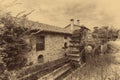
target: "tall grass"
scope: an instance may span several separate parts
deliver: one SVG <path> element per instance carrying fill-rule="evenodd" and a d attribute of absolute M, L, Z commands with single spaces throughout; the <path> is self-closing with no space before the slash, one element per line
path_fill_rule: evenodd
<path fill-rule="evenodd" d="M 86 66 L 81 69 L 77 71 L 76 72 L 75 74 L 71 76 L 71 80 L 120 80 L 120 68 L 118 68 L 119 66 L 114 67 L 113 63 L 114 61 L 114 57 L 109 54 L 104 54 L 106 55 L 102 55 L 97 58 L 98 59 L 93 59 L 92 61 L 87 64 L 86 65 Z"/>

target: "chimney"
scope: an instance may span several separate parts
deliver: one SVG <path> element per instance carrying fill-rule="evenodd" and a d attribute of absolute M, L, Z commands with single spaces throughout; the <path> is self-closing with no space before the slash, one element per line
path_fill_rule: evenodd
<path fill-rule="evenodd" d="M 74 19 L 70 19 L 71 25 L 71 31 L 73 31 L 74 25 Z"/>
<path fill-rule="evenodd" d="M 80 25 L 80 20 L 78 18 L 77 23 L 77 25 Z"/>

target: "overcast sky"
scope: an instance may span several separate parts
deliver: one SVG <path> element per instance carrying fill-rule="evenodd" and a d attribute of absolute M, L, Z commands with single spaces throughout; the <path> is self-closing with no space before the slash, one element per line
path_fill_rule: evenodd
<path fill-rule="evenodd" d="M 22 11 L 27 11 L 24 13 L 27 13 L 33 10 L 35 10 L 28 18 L 31 20 L 52 25 L 55 25 L 59 27 L 64 27 L 70 23 L 70 21 L 68 21 L 72 18 L 75 19 L 75 23 L 77 19 L 80 19 L 81 23 L 89 28 L 91 28 L 95 26 L 108 25 L 118 27 L 120 26 L 120 0 L 0 0 L 0 10 L 6 11 L 10 11 L 13 16 L 14 14 L 14 16 L 18 13 Z M 14 6 L 10 6 L 13 5 L 14 3 Z"/>

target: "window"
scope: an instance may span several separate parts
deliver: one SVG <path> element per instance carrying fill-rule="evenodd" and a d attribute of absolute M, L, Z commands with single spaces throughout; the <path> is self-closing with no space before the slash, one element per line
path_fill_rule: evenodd
<path fill-rule="evenodd" d="M 44 36 L 41 36 L 37 37 L 36 47 L 36 51 L 44 50 L 45 48 L 45 37 Z"/>
<path fill-rule="evenodd" d="M 68 47 L 67 41 L 66 43 L 65 41 L 63 49 L 67 49 Z"/>
<path fill-rule="evenodd" d="M 38 58 L 38 63 L 43 63 L 44 61 L 43 55 L 39 55 Z"/>

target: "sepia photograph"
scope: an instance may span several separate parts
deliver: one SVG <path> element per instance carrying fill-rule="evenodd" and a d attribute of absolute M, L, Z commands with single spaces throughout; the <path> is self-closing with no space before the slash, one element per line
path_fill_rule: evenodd
<path fill-rule="evenodd" d="M 0 80 L 120 80 L 120 21 L 120 0 L 0 0 Z"/>

